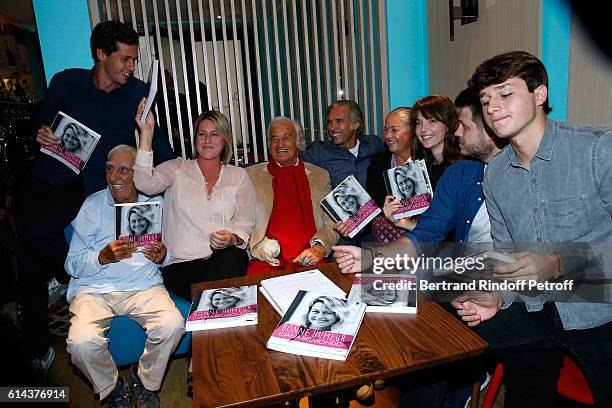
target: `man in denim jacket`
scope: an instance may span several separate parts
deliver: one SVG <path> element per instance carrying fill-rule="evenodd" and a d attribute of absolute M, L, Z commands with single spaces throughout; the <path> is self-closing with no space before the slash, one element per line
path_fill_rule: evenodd
<path fill-rule="evenodd" d="M 482 63 L 472 76 L 471 83 L 479 93 L 485 120 L 498 137 L 509 140 L 509 145 L 491 161 L 484 180 L 484 192 L 491 225 L 491 234 L 497 244 L 528 245 L 533 251 L 552 243 L 561 246 L 574 243 L 596 247 L 612 243 L 612 130 L 557 122 L 547 118 L 549 112 L 547 72 L 540 60 L 525 52 L 509 52 L 492 58 Z M 544 291 L 537 294 L 485 292 L 467 293 L 457 298 L 453 304 L 462 318 L 490 343 L 491 349 L 504 354 L 504 379 L 506 383 L 506 407 L 553 406 L 556 398 L 556 385 L 564 355 L 574 358 L 582 369 L 590 385 L 596 406 L 612 406 L 612 388 L 606 378 L 612 371 L 612 308 L 605 283 L 598 283 L 601 296 L 588 302 L 553 302 L 552 293 Z M 497 268 L 494 276 L 512 281 L 524 280 L 551 281 L 568 278 L 577 269 L 576 255 L 569 250 L 548 252 L 520 252 L 511 255 L 518 261 Z M 604 273 L 610 274 L 610 255 L 602 254 Z"/>

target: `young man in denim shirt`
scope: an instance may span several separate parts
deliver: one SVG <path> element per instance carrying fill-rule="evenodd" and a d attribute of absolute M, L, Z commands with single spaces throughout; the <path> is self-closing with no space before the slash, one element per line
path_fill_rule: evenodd
<path fill-rule="evenodd" d="M 491 161 L 484 180 L 484 191 L 491 224 L 491 233 L 496 244 L 528 245 L 531 251 L 554 244 L 558 247 L 583 244 L 594 247 L 612 243 L 612 130 L 558 122 L 547 118 L 549 112 L 547 72 L 540 60 L 525 52 L 509 52 L 492 58 L 482 63 L 472 76 L 471 83 L 479 93 L 485 120 L 498 137 L 509 140 L 509 145 Z M 462 318 L 490 343 L 491 351 L 503 354 L 506 407 L 554 406 L 557 382 L 564 355 L 575 358 L 588 380 L 596 406 L 612 406 L 612 388 L 606 378 L 612 370 L 612 304 L 605 298 L 606 285 L 599 282 L 599 289 L 604 295 L 589 302 L 554 302 L 551 292 L 542 292 L 537 295 L 511 292 L 477 292 L 462 294 L 453 304 Z M 584 268 L 576 267 L 575 253 L 559 250 L 550 252 L 522 252 L 511 254 L 518 261 L 497 268 L 495 277 L 512 281 L 524 280 L 551 281 L 570 278 L 569 274 Z M 609 255 L 603 254 L 603 273 L 610 273 Z"/>

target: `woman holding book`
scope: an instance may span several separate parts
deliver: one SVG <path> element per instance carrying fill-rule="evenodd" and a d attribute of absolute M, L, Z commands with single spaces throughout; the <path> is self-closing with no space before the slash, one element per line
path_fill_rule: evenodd
<path fill-rule="evenodd" d="M 412 108 L 410 118 L 410 123 L 416 137 L 412 143 L 413 159 L 424 159 L 426 164 L 433 191 L 438 181 L 445 169 L 455 161 L 461 158 L 457 140 L 454 135 L 459 125 L 459 121 L 455 107 L 451 100 L 445 96 L 433 95 L 419 99 Z"/>
<path fill-rule="evenodd" d="M 461 158 L 454 133 L 459 125 L 458 117 L 454 105 L 447 96 L 432 95 L 420 99 L 415 103 L 410 112 L 410 127 L 414 132 L 415 137 L 412 141 L 411 151 L 415 160 L 424 159 L 432 188 L 435 190 L 437 182 L 446 168 L 455 161 Z M 400 198 L 387 196 L 384 203 L 383 211 L 390 221 L 397 227 L 407 230 L 412 230 L 416 225 L 417 219 L 405 218 L 395 221 L 391 215 L 401 207 Z"/>
<path fill-rule="evenodd" d="M 232 156 L 232 140 L 230 123 L 222 113 L 215 111 L 204 112 L 194 123 L 195 135 L 196 158 L 192 160 L 177 158 L 153 167 L 152 139 L 155 122 L 152 113 L 148 114 L 145 123 L 139 122 L 146 102 L 143 98 L 135 119 L 140 130 L 140 144 L 134 169 L 134 180 L 138 190 L 150 195 L 165 192 L 163 228 L 164 241 L 172 257 L 170 263 L 162 271 L 166 286 L 177 295 L 189 300 L 191 283 L 241 276 L 245 274 L 248 263 L 248 256 L 245 249 L 254 224 L 255 193 L 251 182 L 244 169 L 228 164 Z"/>
<path fill-rule="evenodd" d="M 391 168 L 405 164 L 412 160 L 413 132 L 410 123 L 411 107 L 398 107 L 387 114 L 384 125 L 384 138 L 387 149 L 373 157 L 368 168 L 367 182 L 365 188 L 379 207 L 384 208 L 386 202 L 394 199 L 386 190 L 383 172 Z M 382 216 L 373 220 L 370 228 L 365 228 L 359 235 L 364 236 L 371 232 L 373 241 L 382 241 L 383 235 L 388 239 L 391 234 L 399 237 L 400 231 L 390 231 L 395 227 Z M 348 228 L 342 229 L 342 223 L 337 231 L 346 237 Z M 405 219 L 404 223 L 413 222 Z"/>

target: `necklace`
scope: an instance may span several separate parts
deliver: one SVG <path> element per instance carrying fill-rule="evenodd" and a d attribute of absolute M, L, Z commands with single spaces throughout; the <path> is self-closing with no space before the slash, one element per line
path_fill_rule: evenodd
<path fill-rule="evenodd" d="M 396 159 L 396 155 L 394 154 L 392 154 L 391 165 L 392 168 L 397 166 Z M 409 157 L 403 164 L 409 163 L 411 161 L 411 157 Z"/>
<path fill-rule="evenodd" d="M 204 184 L 205 196 L 208 201 L 209 201 L 213 198 L 212 197 L 214 190 L 214 185 L 213 187 L 210 191 L 210 193 L 209 194 L 208 183 L 206 176 L 203 174 L 202 173 Z"/>

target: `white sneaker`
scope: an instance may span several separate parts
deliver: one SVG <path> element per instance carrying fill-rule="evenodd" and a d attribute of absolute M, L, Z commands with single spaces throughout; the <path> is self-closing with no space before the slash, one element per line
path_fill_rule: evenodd
<path fill-rule="evenodd" d="M 45 355 L 40 358 L 31 361 L 31 365 L 33 373 L 37 382 L 42 384 L 45 383 L 47 373 L 54 359 L 55 355 L 55 349 L 50 345 Z"/>
<path fill-rule="evenodd" d="M 48 306 L 52 305 L 60 299 L 66 294 L 68 285 L 66 284 L 60 284 L 55 277 L 48 281 L 48 296 L 49 294 Z"/>
<path fill-rule="evenodd" d="M 491 378 L 491 375 L 487 372 L 486 371 L 486 375 L 483 381 L 481 382 L 480 389 L 481 392 L 485 390 L 488 386 L 490 382 Z M 469 408 L 471 401 L 471 394 L 466 401 L 465 406 L 464 408 Z"/>

